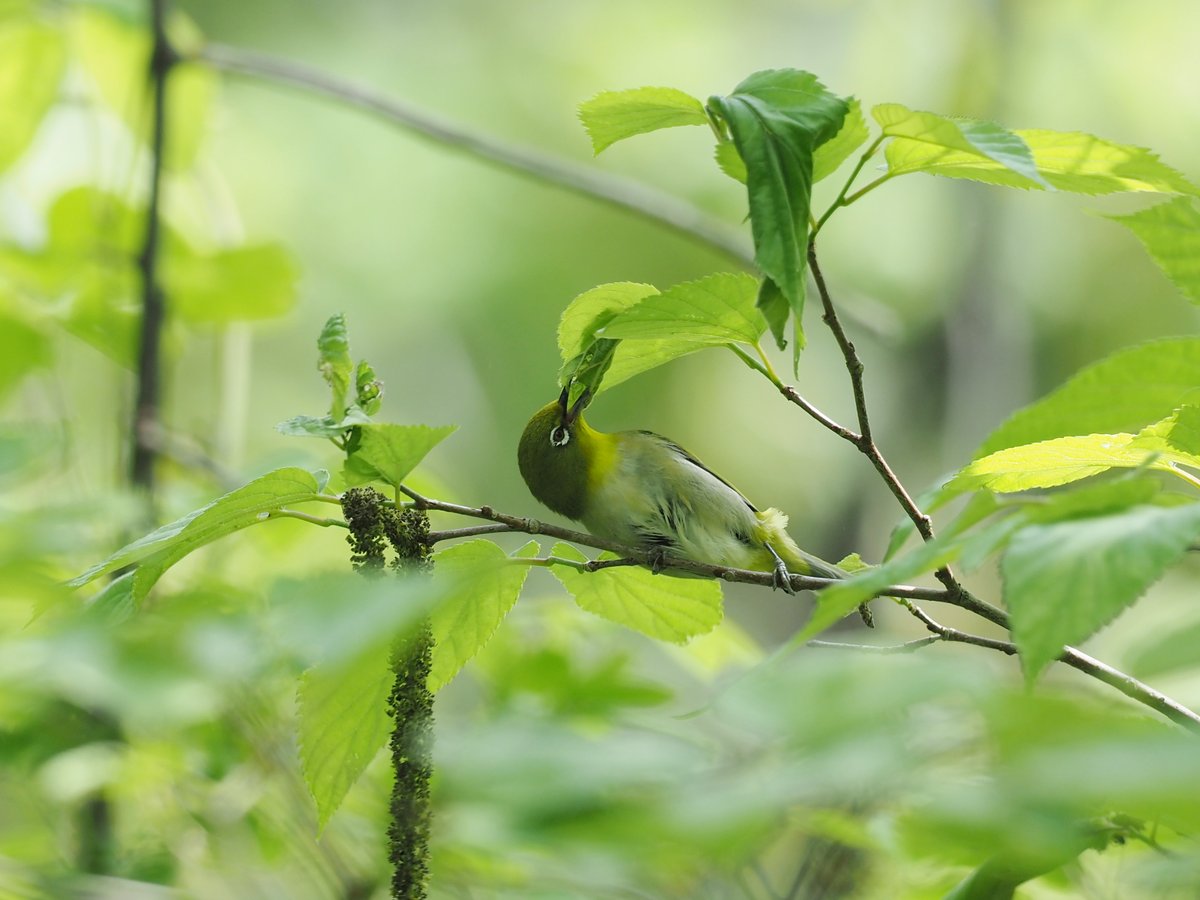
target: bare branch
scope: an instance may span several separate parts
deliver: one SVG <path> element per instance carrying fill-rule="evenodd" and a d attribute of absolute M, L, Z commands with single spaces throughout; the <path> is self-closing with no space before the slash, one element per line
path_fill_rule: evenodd
<path fill-rule="evenodd" d="M 645 220 L 662 225 L 687 238 L 702 243 L 743 266 L 753 267 L 753 252 L 743 234 L 688 203 L 663 192 L 544 153 L 536 149 L 501 142 L 492 137 L 432 115 L 420 109 L 298 63 L 232 47 L 210 44 L 193 58 L 228 73 L 300 87 L 372 113 L 394 125 L 451 148 L 462 151 L 493 164 L 632 213 Z"/>

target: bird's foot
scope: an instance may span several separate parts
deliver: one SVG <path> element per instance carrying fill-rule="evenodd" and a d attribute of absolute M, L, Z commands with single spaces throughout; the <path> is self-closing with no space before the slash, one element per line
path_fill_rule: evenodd
<path fill-rule="evenodd" d="M 651 551 L 649 555 L 649 567 L 654 575 L 660 574 L 666 567 L 666 561 L 667 553 L 666 549 L 662 547 L 658 547 Z"/>
<path fill-rule="evenodd" d="M 797 594 L 791 583 L 792 574 L 788 569 L 784 561 L 769 543 L 765 546 L 771 554 L 775 562 L 772 584 L 773 589 L 781 589 L 790 594 Z"/>

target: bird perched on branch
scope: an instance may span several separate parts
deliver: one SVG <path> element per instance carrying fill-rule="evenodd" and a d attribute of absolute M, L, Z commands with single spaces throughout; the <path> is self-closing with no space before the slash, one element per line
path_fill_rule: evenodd
<path fill-rule="evenodd" d="M 790 573 L 830 578 L 846 578 L 846 572 L 800 549 L 786 532 L 787 516 L 775 509 L 758 510 L 743 495 L 680 446 L 650 431 L 600 432 L 590 427 L 581 414 L 591 396 L 586 392 L 570 406 L 567 388 L 558 399 L 537 411 L 529 421 L 519 442 L 518 459 L 521 472 L 533 496 L 552 511 L 581 522 L 594 535 L 660 554 L 668 553 L 716 565 L 774 572 L 776 585 L 791 592 Z"/>

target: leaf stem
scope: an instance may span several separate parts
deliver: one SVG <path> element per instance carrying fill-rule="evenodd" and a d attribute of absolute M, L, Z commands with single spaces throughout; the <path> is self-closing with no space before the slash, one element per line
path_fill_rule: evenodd
<path fill-rule="evenodd" d="M 880 135 L 867 149 L 861 156 L 838 195 L 830 206 L 813 225 L 810 234 L 810 241 L 814 239 L 825 223 L 836 210 L 851 203 L 853 199 L 847 199 L 847 193 L 868 161 L 877 151 L 879 147 L 885 139 L 885 135 Z M 865 190 L 854 196 L 856 200 Z"/>
<path fill-rule="evenodd" d="M 283 518 L 292 518 L 323 527 L 335 526 L 345 528 L 349 527 L 343 519 L 319 517 L 297 511 L 285 509 L 269 510 L 264 518 L 270 519 Z"/>

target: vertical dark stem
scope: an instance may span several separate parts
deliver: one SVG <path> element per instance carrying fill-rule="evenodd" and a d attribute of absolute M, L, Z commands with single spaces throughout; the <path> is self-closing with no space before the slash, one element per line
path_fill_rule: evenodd
<path fill-rule="evenodd" d="M 161 338 L 165 317 L 165 300 L 159 277 L 160 227 L 160 201 L 166 126 L 166 93 L 168 74 L 178 60 L 165 31 L 166 0 L 148 0 L 153 32 L 153 41 L 149 67 L 152 101 L 150 156 L 151 171 L 143 241 L 137 261 L 142 281 L 142 309 L 135 404 L 133 418 L 130 478 L 135 487 L 152 497 L 154 489 L 155 439 L 158 423 L 161 388 Z"/>

